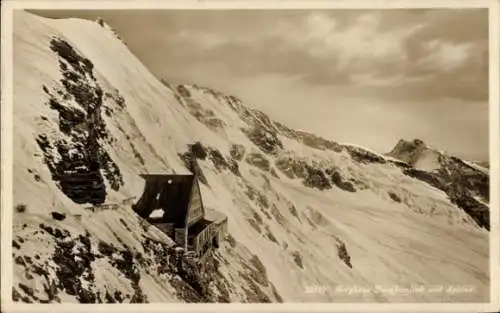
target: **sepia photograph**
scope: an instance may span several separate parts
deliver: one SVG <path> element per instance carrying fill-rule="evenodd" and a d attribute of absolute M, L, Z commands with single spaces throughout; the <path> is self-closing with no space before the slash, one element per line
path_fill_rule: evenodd
<path fill-rule="evenodd" d="M 9 246 L 7 274 L 11 275 L 9 293 L 1 296 L 12 304 L 93 304 L 126 303 L 152 304 L 223 303 L 258 304 L 268 303 L 485 304 L 495 302 L 491 264 L 498 265 L 498 256 L 491 253 L 492 210 L 498 210 L 490 200 L 490 173 L 499 160 L 491 160 L 493 138 L 490 113 L 499 114 L 492 105 L 490 66 L 490 11 L 489 7 L 305 8 L 239 8 L 99 7 L 96 2 L 86 8 L 16 8 L 11 11 L 10 40 L 11 57 L 10 90 L 10 102 L 2 102 L 2 219 L 9 215 L 8 238 L 2 230 L 2 247 Z"/>

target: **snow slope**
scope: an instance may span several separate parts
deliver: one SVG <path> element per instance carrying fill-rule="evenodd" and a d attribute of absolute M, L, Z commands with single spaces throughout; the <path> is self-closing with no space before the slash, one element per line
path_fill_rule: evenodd
<path fill-rule="evenodd" d="M 292 130 L 247 107 L 237 98 L 195 85 L 171 86 L 156 79 L 127 48 L 111 29 L 93 22 L 76 19 L 50 20 L 19 11 L 14 18 L 14 237 L 13 248 L 15 278 L 13 296 L 16 301 L 35 302 L 179 302 L 233 301 L 240 302 L 315 301 L 354 302 L 489 301 L 488 232 L 443 189 L 406 172 L 400 164 L 360 147 L 337 144 L 309 134 Z M 196 159 L 195 166 L 206 181 L 200 185 L 205 206 L 228 216 L 229 233 L 222 246 L 201 263 L 183 257 L 168 237 L 143 221 L 131 210 L 131 205 L 141 194 L 144 184 L 139 173 L 189 173 L 184 160 L 197 141 L 208 156 Z M 469 285 L 468 291 L 409 289 Z M 80 180 L 95 196 L 89 199 L 79 192 Z M 433 170 L 438 164 L 423 161 L 419 170 Z M 57 219 L 51 212 L 64 213 L 64 218 Z"/>

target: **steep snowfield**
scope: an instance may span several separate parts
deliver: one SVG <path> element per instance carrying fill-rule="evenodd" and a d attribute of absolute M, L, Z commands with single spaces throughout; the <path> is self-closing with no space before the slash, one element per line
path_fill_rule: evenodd
<path fill-rule="evenodd" d="M 160 82 L 132 54 L 110 29 L 93 22 L 75 19 L 50 20 L 19 11 L 14 19 L 14 242 L 15 276 L 13 296 L 16 301 L 51 302 L 57 301 L 106 302 L 216 301 L 265 302 L 337 301 L 342 302 L 377 301 L 417 302 L 422 301 L 489 301 L 488 231 L 478 226 L 474 219 L 450 200 L 446 192 L 410 175 L 392 159 L 353 145 L 341 145 L 289 129 L 246 107 L 236 98 L 194 85 L 175 87 Z M 141 194 L 144 184 L 139 173 L 189 173 L 182 158 L 195 142 L 200 142 L 209 156 L 195 163 L 207 182 L 200 184 L 205 206 L 228 216 L 229 235 L 222 246 L 209 257 L 212 268 L 193 276 L 197 266 L 179 256 L 189 269 L 180 270 L 174 266 L 176 250 L 167 236 L 141 220 L 131 209 L 131 205 Z M 99 201 L 67 196 L 78 191 L 74 183 L 56 179 L 58 171 L 80 171 L 92 172 L 84 181 L 100 192 L 105 191 L 105 207 Z M 403 290 L 409 288 L 452 285 L 470 286 L 466 292 L 435 290 Z M 417 165 L 419 170 L 433 170 L 439 166 L 432 154 Z M 97 172 L 93 170 L 88 160 L 99 159 Z M 66 214 L 62 221 L 52 217 L 51 212 Z M 96 151 L 87 153 L 83 147 L 93 147 Z M 74 82 L 81 89 L 72 89 Z"/>

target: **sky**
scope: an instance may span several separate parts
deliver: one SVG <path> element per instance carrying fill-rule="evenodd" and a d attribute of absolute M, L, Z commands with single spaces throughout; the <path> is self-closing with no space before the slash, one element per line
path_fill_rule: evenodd
<path fill-rule="evenodd" d="M 422 139 L 428 144 L 463 158 L 483 161 L 488 160 L 488 13 L 486 9 L 408 9 L 362 10 L 180 10 L 34 11 L 40 15 L 57 18 L 75 17 L 95 20 L 101 16 L 124 40 L 130 49 L 149 69 L 154 75 L 171 83 L 197 84 L 239 97 L 248 105 L 263 111 L 272 118 L 296 129 L 304 130 L 341 143 L 354 143 L 383 153 L 390 151 L 399 139 Z"/>

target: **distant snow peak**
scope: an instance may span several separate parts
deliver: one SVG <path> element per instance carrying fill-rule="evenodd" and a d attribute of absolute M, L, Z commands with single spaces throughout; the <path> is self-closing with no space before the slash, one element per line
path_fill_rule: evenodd
<path fill-rule="evenodd" d="M 413 165 L 419 157 L 422 151 L 426 150 L 427 148 L 426 144 L 420 139 L 415 139 L 411 141 L 407 141 L 401 138 L 396 145 L 392 150 L 392 151 L 388 153 L 389 156 L 394 157 L 411 165 Z"/>

